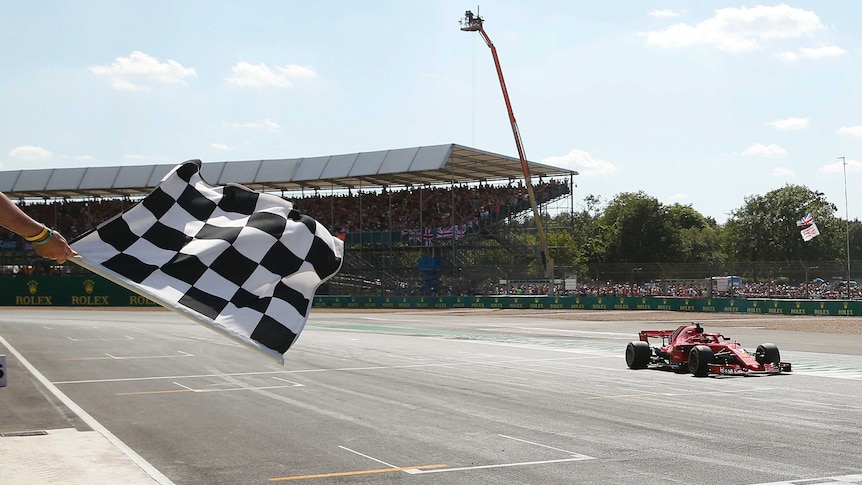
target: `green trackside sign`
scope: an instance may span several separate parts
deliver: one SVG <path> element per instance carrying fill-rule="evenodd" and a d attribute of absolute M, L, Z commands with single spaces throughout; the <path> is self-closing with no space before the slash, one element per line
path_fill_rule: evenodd
<path fill-rule="evenodd" d="M 19 275 L 12 277 L 0 277 L 0 306 L 26 307 L 32 306 L 83 307 L 151 307 L 157 304 L 97 275 L 72 275 L 59 277 L 39 276 L 31 277 Z"/>
<path fill-rule="evenodd" d="M 404 297 L 316 296 L 313 301 L 313 307 L 324 308 L 381 310 L 386 309 L 455 309 L 459 308 L 541 310 L 656 310 L 689 312 L 761 314 L 765 315 L 862 316 L 862 301 L 827 300 L 739 299 L 715 298 L 615 297 L 493 296 L 408 296 Z M 14 276 L 0 276 L 0 306 L 11 307 L 43 306 L 72 307 L 154 307 L 155 303 L 97 275 L 71 275 L 59 277 L 18 275 Z"/>
<path fill-rule="evenodd" d="M 461 296 L 423 297 L 417 296 L 391 297 L 316 296 L 312 306 L 322 308 L 363 309 L 448 309 L 457 308 L 551 310 L 656 310 L 690 312 L 795 315 L 862 316 L 862 301 L 824 300 L 796 300 L 696 298 L 630 297 L 583 297 L 573 296 L 565 297 L 543 296 Z"/>

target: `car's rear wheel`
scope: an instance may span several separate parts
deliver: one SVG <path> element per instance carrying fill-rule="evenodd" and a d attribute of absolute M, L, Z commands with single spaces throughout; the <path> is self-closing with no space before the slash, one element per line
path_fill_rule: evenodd
<path fill-rule="evenodd" d="M 651 355 L 651 349 L 648 343 L 643 341 L 634 341 L 627 344 L 625 355 L 627 366 L 632 369 L 641 369 L 647 367 L 649 363 Z"/>
<path fill-rule="evenodd" d="M 758 363 L 763 364 L 769 363 L 777 366 L 780 362 L 780 353 L 778 348 L 775 344 L 769 343 L 765 343 L 757 346 L 755 357 Z"/>
<path fill-rule="evenodd" d="M 708 375 L 709 371 L 709 365 L 713 359 L 713 353 L 710 347 L 703 345 L 697 345 L 692 348 L 689 355 L 689 369 L 692 374 L 698 377 L 703 377 Z"/>

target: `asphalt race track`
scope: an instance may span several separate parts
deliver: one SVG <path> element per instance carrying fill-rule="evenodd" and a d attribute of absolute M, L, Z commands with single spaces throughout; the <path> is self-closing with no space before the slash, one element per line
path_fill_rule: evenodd
<path fill-rule="evenodd" d="M 0 315 L 0 354 L 7 354 L 10 385 L 0 389 L 0 433 L 66 428 L 97 431 L 119 443 L 120 451 L 153 476 L 152 483 L 197 484 L 266 484 L 287 482 L 309 484 L 647 484 L 862 483 L 862 336 L 767 330 L 749 318 L 734 327 L 734 315 L 712 316 L 722 320 L 720 331 L 752 349 L 762 342 L 774 342 L 795 370 L 791 374 L 762 377 L 696 378 L 687 374 L 625 368 L 624 349 L 641 328 L 670 328 L 699 319 L 697 314 L 670 314 L 660 322 L 649 312 L 624 312 L 613 321 L 561 319 L 549 312 L 513 313 L 504 310 L 381 312 L 332 312 L 313 310 L 307 329 L 286 356 L 285 366 L 168 311 L 1 310 Z M 0 478 L 8 463 L 0 455 Z M 56 483 L 71 483 L 71 477 L 60 477 Z"/>

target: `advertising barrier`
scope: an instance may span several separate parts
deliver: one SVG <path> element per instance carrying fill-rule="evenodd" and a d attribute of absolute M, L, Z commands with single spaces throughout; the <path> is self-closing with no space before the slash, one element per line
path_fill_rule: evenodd
<path fill-rule="evenodd" d="M 448 309 L 464 308 L 538 310 L 657 310 L 686 312 L 731 313 L 790 315 L 862 316 L 862 300 L 824 300 L 701 298 L 641 297 L 521 296 L 406 296 L 391 297 L 370 296 L 315 296 L 312 306 L 320 308 L 363 309 Z M 35 306 L 80 307 L 153 307 L 157 304 L 97 275 L 32 276 L 0 276 L 0 306 L 17 307 Z"/>
<path fill-rule="evenodd" d="M 445 309 L 457 308 L 561 310 L 575 309 L 584 310 L 660 310 L 666 311 L 798 315 L 849 316 L 862 316 L 862 301 L 830 300 L 788 300 L 709 298 L 631 297 L 589 297 L 571 296 L 565 297 L 543 296 L 479 296 L 475 297 L 461 296 L 421 297 L 417 296 L 393 297 L 317 296 L 313 303 L 315 307 L 326 308 L 365 309 Z"/>
<path fill-rule="evenodd" d="M 0 277 L 0 306 L 12 306 L 23 307 L 27 306 L 90 307 L 147 307 L 158 306 L 155 303 L 97 275 L 71 275 L 54 277 L 48 276 L 20 276 Z"/>

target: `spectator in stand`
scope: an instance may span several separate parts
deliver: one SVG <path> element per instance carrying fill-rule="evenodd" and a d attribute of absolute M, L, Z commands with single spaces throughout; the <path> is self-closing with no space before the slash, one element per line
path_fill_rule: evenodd
<path fill-rule="evenodd" d="M 37 254 L 45 258 L 55 260 L 62 265 L 68 257 L 78 255 L 70 247 L 64 237 L 58 232 L 53 230 L 38 222 L 26 214 L 4 194 L 0 191 L 0 225 L 22 237 L 32 245 Z"/>

